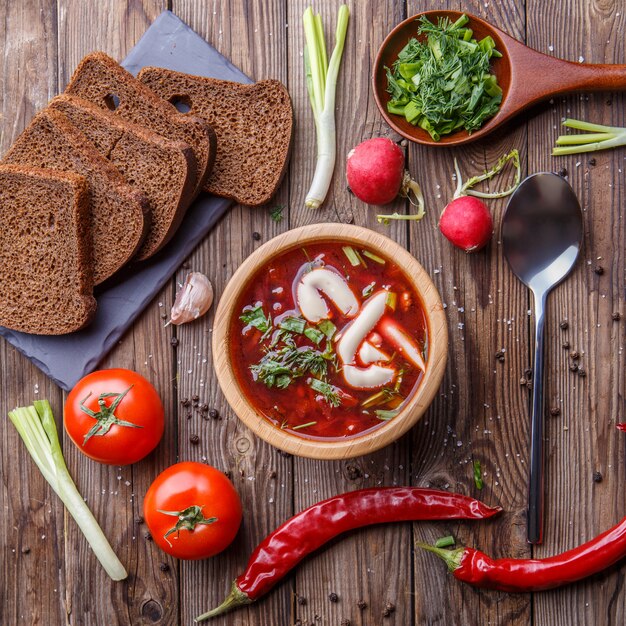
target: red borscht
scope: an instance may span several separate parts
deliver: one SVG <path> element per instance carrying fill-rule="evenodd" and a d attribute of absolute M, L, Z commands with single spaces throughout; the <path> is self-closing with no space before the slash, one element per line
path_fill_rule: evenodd
<path fill-rule="evenodd" d="M 241 388 L 255 409 L 277 427 L 303 438 L 333 440 L 356 436 L 379 427 L 395 417 L 420 384 L 428 362 L 428 329 L 420 296 L 402 270 L 389 259 L 364 248 L 337 242 L 317 242 L 281 253 L 252 276 L 237 303 L 229 331 L 232 366 Z"/>

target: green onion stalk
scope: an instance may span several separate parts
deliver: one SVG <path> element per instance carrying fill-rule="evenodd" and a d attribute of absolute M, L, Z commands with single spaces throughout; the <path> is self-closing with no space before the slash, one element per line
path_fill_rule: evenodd
<path fill-rule="evenodd" d="M 552 155 L 557 156 L 598 151 L 624 145 L 626 145 L 626 128 L 620 127 L 613 127 L 572 119 L 567 119 L 563 122 L 563 126 L 577 130 L 588 131 L 582 134 L 571 134 L 559 136 L 556 141 L 557 147 L 553 148 Z"/>
<path fill-rule="evenodd" d="M 34 402 L 32 406 L 16 408 L 8 414 L 30 454 L 46 480 L 61 499 L 69 512 L 75 520 L 107 573 L 115 581 L 127 578 L 127 572 L 119 560 L 69 474 L 61 449 L 55 422 L 49 402 L 43 400 Z"/>
<path fill-rule="evenodd" d="M 304 58 L 307 88 L 315 120 L 317 139 L 317 160 L 313 180 L 304 204 L 309 208 L 319 208 L 324 201 L 329 189 L 336 159 L 336 140 L 335 101 L 337 80 L 349 21 L 349 8 L 342 4 L 338 12 L 335 47 L 328 63 L 328 60 L 321 16 L 313 13 L 311 7 L 307 8 L 303 17 L 305 39 Z"/>

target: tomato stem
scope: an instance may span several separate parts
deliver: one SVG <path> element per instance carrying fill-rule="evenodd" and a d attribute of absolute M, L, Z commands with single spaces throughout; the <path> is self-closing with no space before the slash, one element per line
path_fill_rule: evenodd
<path fill-rule="evenodd" d="M 144 428 L 142 426 L 120 419 L 115 416 L 115 411 L 122 401 L 133 386 L 133 384 L 121 393 L 109 392 L 101 393 L 98 397 L 98 404 L 100 409 L 97 413 L 90 409 L 84 404 L 92 394 L 91 391 L 80 403 L 80 410 L 96 420 L 95 424 L 86 434 L 83 441 L 83 447 L 92 436 L 103 436 L 107 434 L 112 426 L 116 425 L 134 428 Z M 106 406 L 106 398 L 114 397 L 115 399 L 110 406 Z"/>
<path fill-rule="evenodd" d="M 171 547 L 172 545 L 166 537 L 176 532 L 179 535 L 181 528 L 193 532 L 198 524 L 208 525 L 218 521 L 218 517 L 205 518 L 202 512 L 202 506 L 196 505 L 192 505 L 181 511 L 168 511 L 157 509 L 157 511 L 163 514 L 178 517 L 176 524 L 165 533 L 164 538 Z"/>

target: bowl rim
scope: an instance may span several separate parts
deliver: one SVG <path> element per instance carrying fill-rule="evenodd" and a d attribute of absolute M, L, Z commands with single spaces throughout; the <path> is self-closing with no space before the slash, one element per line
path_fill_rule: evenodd
<path fill-rule="evenodd" d="M 433 281 L 416 259 L 402 246 L 385 235 L 363 227 L 337 223 L 321 223 L 308 225 L 290 230 L 271 239 L 248 256 L 235 272 L 226 286 L 217 307 L 212 334 L 213 363 L 219 384 L 228 403 L 240 420 L 258 436 L 275 447 L 298 456 L 321 459 L 345 459 L 369 453 L 379 449 L 403 435 L 422 417 L 438 391 L 445 369 L 448 350 L 448 327 L 443 305 Z M 392 260 L 400 266 L 422 299 L 428 329 L 429 351 L 426 371 L 419 387 L 399 414 L 387 423 L 361 436 L 335 441 L 310 440 L 293 435 L 276 427 L 254 409 L 239 386 L 231 362 L 228 342 L 230 323 L 238 298 L 250 279 L 263 264 L 280 253 L 311 242 L 325 240 L 364 245 Z"/>
<path fill-rule="evenodd" d="M 386 36 L 378 49 L 374 63 L 370 82 L 375 101 L 380 113 L 387 124 L 396 132 L 413 143 L 429 146 L 442 147 L 450 147 L 463 145 L 481 139 L 487 134 L 494 130 L 508 119 L 502 116 L 502 108 L 491 118 L 485 121 L 482 127 L 470 134 L 462 129 L 448 135 L 443 136 L 440 141 L 434 141 L 425 132 L 426 138 L 418 137 L 404 130 L 386 110 L 386 103 L 376 87 L 377 76 L 382 67 L 382 57 L 387 47 L 397 34 L 422 16 L 454 16 L 459 17 L 465 13 L 470 21 L 474 20 L 484 25 L 495 34 L 503 49 L 507 47 L 503 37 L 505 33 L 482 18 L 466 11 L 451 9 L 430 9 L 410 16 L 398 23 Z M 507 50 L 501 50 L 505 56 Z M 508 63 L 508 59 L 503 59 Z"/>

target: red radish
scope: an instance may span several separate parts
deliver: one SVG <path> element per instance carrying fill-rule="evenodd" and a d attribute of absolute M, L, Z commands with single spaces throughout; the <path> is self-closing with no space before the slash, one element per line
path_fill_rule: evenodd
<path fill-rule="evenodd" d="M 410 191 L 414 193 L 419 209 L 420 217 L 414 219 L 420 219 L 423 214 L 423 198 L 418 184 L 414 181 L 404 167 L 405 160 L 403 152 L 400 147 L 389 138 L 378 137 L 364 141 L 349 152 L 346 164 L 346 175 L 348 184 L 354 195 L 368 204 L 383 205 L 392 202 L 397 196 L 408 197 Z"/>
<path fill-rule="evenodd" d="M 480 175 L 470 178 L 467 182 L 463 183 L 460 171 L 456 159 L 454 160 L 455 170 L 457 178 L 457 187 L 452 201 L 446 205 L 440 217 L 439 228 L 442 234 L 454 245 L 468 253 L 477 251 L 484 247 L 490 240 L 493 232 L 493 219 L 486 205 L 479 198 L 500 198 L 510 195 L 519 185 L 521 174 L 518 150 L 514 149 L 509 153 L 502 156 L 494 167 Z M 510 159 L 516 168 L 516 173 L 513 185 L 504 191 L 489 193 L 476 191 L 471 188 L 482 181 L 490 179 L 501 171 Z"/>
<path fill-rule="evenodd" d="M 484 247 L 490 240 L 493 232 L 493 221 L 489 210 L 481 200 L 470 196 L 462 196 L 453 200 L 444 208 L 439 221 L 439 228 L 442 234 L 453 244 L 466 252 L 472 252 L 477 251 Z"/>

